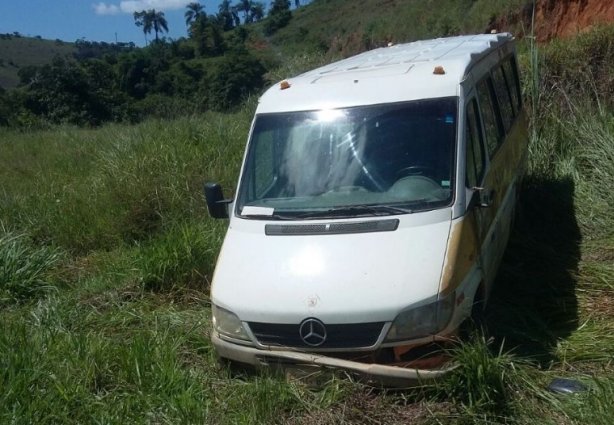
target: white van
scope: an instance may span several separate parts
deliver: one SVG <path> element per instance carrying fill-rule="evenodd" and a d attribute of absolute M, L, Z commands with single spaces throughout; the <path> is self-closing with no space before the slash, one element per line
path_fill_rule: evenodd
<path fill-rule="evenodd" d="M 220 186 L 210 182 L 205 188 L 209 212 L 216 218 L 231 217 L 210 290 L 213 307 L 213 344 L 220 357 L 257 366 L 283 363 L 341 368 L 371 380 L 410 386 L 443 375 L 451 365 L 432 366 L 431 347 L 454 338 L 461 324 L 483 309 L 507 242 L 527 154 L 527 125 L 521 98 L 513 37 L 509 33 L 441 38 L 377 49 L 311 71 L 273 86 L 261 97 L 252 126 L 235 199 L 224 201 Z"/>

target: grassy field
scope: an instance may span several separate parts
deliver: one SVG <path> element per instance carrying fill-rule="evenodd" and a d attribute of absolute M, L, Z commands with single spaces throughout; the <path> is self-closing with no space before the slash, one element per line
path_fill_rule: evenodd
<path fill-rule="evenodd" d="M 217 364 L 208 337 L 210 329 L 208 286 L 226 224 L 207 217 L 201 192 L 203 181 L 220 180 L 228 194 L 233 191 L 246 135 L 255 104 L 252 99 L 236 114 L 209 114 L 170 121 L 149 121 L 135 126 L 109 125 L 92 131 L 61 126 L 51 131 L 24 133 L 0 130 L 0 423 L 253 423 L 342 424 L 417 423 L 610 424 L 614 413 L 614 192 L 614 107 L 611 94 L 614 63 L 614 29 L 610 27 L 538 52 L 523 48 L 524 87 L 533 118 L 529 175 L 522 193 L 523 210 L 501 268 L 488 317 L 492 338 L 477 338 L 452 353 L 461 366 L 447 380 L 432 388 L 392 392 L 365 387 L 341 375 L 316 388 L 269 373 L 237 376 Z M 544 389 L 553 377 L 579 378 L 590 390 L 575 396 L 555 396 Z"/>

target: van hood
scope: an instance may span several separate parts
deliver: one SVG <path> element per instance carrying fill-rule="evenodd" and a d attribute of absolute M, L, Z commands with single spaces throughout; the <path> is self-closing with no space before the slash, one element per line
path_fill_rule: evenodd
<path fill-rule="evenodd" d="M 393 320 L 400 311 L 408 307 L 434 301 L 437 296 L 450 228 L 452 213 L 451 208 L 407 215 L 363 219 L 296 222 L 287 224 L 304 224 L 354 222 L 388 219 L 399 219 L 397 230 L 367 233 L 269 236 L 265 234 L 265 225 L 272 221 L 249 220 L 233 217 L 218 259 L 211 290 L 213 303 L 235 313 L 242 321 L 276 323 L 299 323 L 307 317 L 316 317 L 326 323 L 361 323 Z"/>

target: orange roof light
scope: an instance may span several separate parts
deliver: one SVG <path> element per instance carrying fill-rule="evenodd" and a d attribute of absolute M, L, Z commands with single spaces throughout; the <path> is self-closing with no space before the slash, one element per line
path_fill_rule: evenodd
<path fill-rule="evenodd" d="M 290 83 L 286 80 L 285 80 L 280 83 L 280 88 L 281 90 L 285 90 L 291 87 Z"/>
<path fill-rule="evenodd" d="M 444 66 L 436 66 L 433 71 L 433 74 L 438 75 L 444 75 L 446 73 L 443 67 Z"/>

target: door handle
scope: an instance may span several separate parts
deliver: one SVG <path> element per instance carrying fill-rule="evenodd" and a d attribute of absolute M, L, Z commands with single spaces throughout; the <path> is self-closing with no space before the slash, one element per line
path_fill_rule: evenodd
<path fill-rule="evenodd" d="M 480 208 L 487 208 L 493 205 L 495 194 L 494 188 L 489 190 L 482 187 L 475 187 L 471 189 L 475 190 L 474 191 L 472 196 L 474 201 L 475 205 Z"/>

